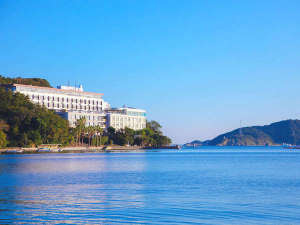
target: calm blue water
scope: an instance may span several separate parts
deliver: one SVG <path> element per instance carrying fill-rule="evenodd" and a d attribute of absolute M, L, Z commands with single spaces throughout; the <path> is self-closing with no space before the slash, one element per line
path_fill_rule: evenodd
<path fill-rule="evenodd" d="M 188 149 L 181 151 L 172 150 L 142 153 L 60 154 L 10 155 L 0 155 L 0 223 L 33 224 L 180 224 L 300 224 L 300 151 L 283 150 L 279 148 L 211 148 Z"/>

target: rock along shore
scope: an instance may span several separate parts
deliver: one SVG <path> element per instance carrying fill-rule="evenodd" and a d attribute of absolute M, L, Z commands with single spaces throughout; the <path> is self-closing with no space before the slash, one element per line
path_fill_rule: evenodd
<path fill-rule="evenodd" d="M 123 146 L 114 145 L 110 146 L 101 146 L 95 147 L 75 146 L 70 146 L 62 147 L 58 149 L 42 150 L 42 151 L 37 148 L 28 148 L 14 147 L 2 149 L 0 149 L 0 154 L 32 154 L 53 153 L 76 153 L 107 152 L 123 152 L 130 151 L 139 150 L 143 151 L 143 147 L 139 146 Z"/>

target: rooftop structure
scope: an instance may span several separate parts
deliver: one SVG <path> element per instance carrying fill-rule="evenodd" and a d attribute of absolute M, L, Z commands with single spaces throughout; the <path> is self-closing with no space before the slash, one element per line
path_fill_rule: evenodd
<path fill-rule="evenodd" d="M 71 90 L 76 91 L 83 92 L 83 86 L 81 85 L 78 86 L 80 87 L 66 86 L 60 85 L 56 87 L 59 89 L 67 90 Z"/>

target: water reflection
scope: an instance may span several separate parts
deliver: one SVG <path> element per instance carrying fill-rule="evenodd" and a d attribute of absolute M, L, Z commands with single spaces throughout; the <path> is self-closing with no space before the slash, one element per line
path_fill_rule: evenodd
<path fill-rule="evenodd" d="M 185 152 L 130 153 L 126 154 L 65 154 L 0 156 L 0 223 L 10 223 L 53 224 L 57 223 L 70 224 L 117 224 L 121 223 L 138 224 L 164 224 L 168 223 L 177 224 L 193 223 L 210 224 L 239 224 L 243 223 L 252 224 L 270 224 L 280 221 L 293 224 L 300 220 L 300 216 L 296 212 L 300 211 L 300 154 L 286 153 L 275 154 L 261 151 L 257 153 L 251 153 Z"/>
<path fill-rule="evenodd" d="M 6 157 L 6 163 L 2 163 L 1 180 L 5 180 L 7 184 L 1 184 L 0 195 L 0 205 L 3 206 L 0 210 L 6 214 L 6 222 L 23 222 L 30 221 L 34 223 L 43 223 L 50 220 L 50 213 L 52 222 L 58 220 L 64 223 L 80 223 L 83 217 L 90 223 L 104 221 L 106 217 L 102 217 L 103 214 L 108 214 L 113 217 L 120 210 L 128 208 L 138 208 L 143 207 L 144 203 L 143 185 L 138 180 L 137 173 L 142 173 L 145 167 L 144 155 L 133 155 L 129 158 L 121 154 L 110 155 L 106 154 L 85 154 L 77 155 L 30 155 L 22 157 Z"/>

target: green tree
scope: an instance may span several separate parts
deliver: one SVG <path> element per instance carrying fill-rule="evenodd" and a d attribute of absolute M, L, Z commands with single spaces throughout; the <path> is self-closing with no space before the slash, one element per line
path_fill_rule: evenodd
<path fill-rule="evenodd" d="M 74 132 L 76 133 L 76 142 L 77 144 L 81 144 L 82 146 L 83 142 L 83 141 L 85 133 L 85 129 L 86 119 L 85 117 L 82 117 L 76 121 L 75 124 L 76 128 L 75 126 Z"/>
<path fill-rule="evenodd" d="M 7 143 L 6 135 L 1 129 L 0 131 L 0 148 L 6 147 Z"/>
<path fill-rule="evenodd" d="M 71 135 L 68 121 L 55 114 L 54 112 L 31 102 L 27 97 L 19 93 L 14 93 L 10 91 L 6 91 L 4 88 L 0 88 L 0 120 L 5 122 L 0 122 L 0 127 L 5 126 L 8 146 L 26 146 L 37 145 L 43 143 L 64 144 L 68 144 L 71 139 L 70 135 Z"/>
<path fill-rule="evenodd" d="M 161 130 L 162 126 L 156 121 L 153 120 L 148 122 L 147 120 L 146 126 L 147 128 L 155 132 L 155 133 L 162 134 Z"/>
<path fill-rule="evenodd" d="M 51 87 L 48 81 L 44 79 L 38 78 L 20 78 L 22 77 L 13 78 L 5 77 L 0 75 L 0 84 L 14 84 L 12 83 L 21 84 L 37 86 L 46 87 Z"/>

